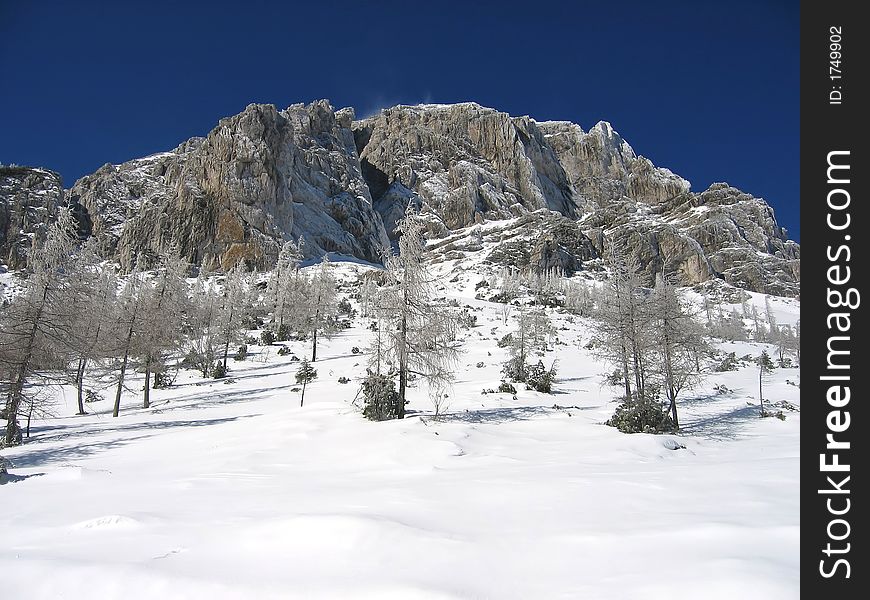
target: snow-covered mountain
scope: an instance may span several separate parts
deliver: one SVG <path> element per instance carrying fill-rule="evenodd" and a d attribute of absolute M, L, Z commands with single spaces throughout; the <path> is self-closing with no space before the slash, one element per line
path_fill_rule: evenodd
<path fill-rule="evenodd" d="M 174 251 L 210 269 L 227 268 L 241 260 L 262 269 L 272 266 L 282 241 L 304 238 L 308 256 L 336 252 L 376 262 L 409 201 L 430 215 L 430 232 L 443 239 L 471 225 L 519 218 L 533 244 L 528 264 L 541 268 L 557 266 L 569 272 L 580 270 L 588 259 L 606 259 L 614 247 L 652 278 L 659 271 L 673 273 L 687 286 L 718 278 L 743 289 L 787 296 L 799 295 L 800 246 L 789 239 L 766 202 L 722 183 L 700 193 L 691 192 L 689 182 L 639 155 L 605 122 L 586 130 L 569 122 L 538 122 L 527 116 L 517 117 L 475 104 L 397 106 L 356 122 L 352 109 L 335 110 L 326 99 L 279 110 L 273 105 L 250 104 L 242 113 L 223 119 L 205 138 L 193 138 L 170 151 L 116 165 L 107 165 L 74 183 L 66 198 L 79 210 L 83 231 L 98 237 L 103 252 L 129 270 L 135 262 L 147 268 L 161 255 Z M 43 216 L 48 219 L 63 192 L 56 175 L 21 174 L 4 174 L 0 187 L 0 254 L 13 268 L 20 263 L 21 248 L 29 245 L 28 232 L 9 217 L 50 198 Z"/>

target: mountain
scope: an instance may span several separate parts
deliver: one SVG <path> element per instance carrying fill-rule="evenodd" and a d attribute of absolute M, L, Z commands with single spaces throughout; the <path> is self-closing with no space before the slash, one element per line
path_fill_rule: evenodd
<path fill-rule="evenodd" d="M 296 104 L 280 111 L 272 105 L 250 104 L 242 113 L 223 119 L 205 138 L 192 138 L 173 150 L 118 165 L 107 165 L 74 183 L 65 200 L 80 209 L 83 231 L 98 237 L 103 254 L 118 260 L 124 269 L 153 266 L 161 255 L 174 251 L 209 269 L 226 269 L 242 259 L 252 267 L 269 268 L 283 241 L 304 239 L 307 256 L 335 252 L 378 263 L 382 248 L 396 238 L 395 225 L 409 203 L 422 207 L 434 237 L 444 240 L 481 235 L 480 224 L 498 222 L 504 241 L 488 260 L 539 269 L 557 267 L 570 274 L 593 260 L 611 261 L 614 249 L 651 279 L 664 269 L 689 286 L 717 278 L 748 290 L 788 296 L 799 295 L 800 248 L 778 224 L 768 203 L 722 183 L 696 194 L 686 180 L 638 155 L 605 121 L 587 131 L 570 122 L 539 122 L 527 116 L 517 117 L 475 104 L 397 106 L 357 121 L 351 108 L 336 110 L 324 99 L 307 105 Z M 33 170 L 29 178 L 3 178 L 0 230 L 4 257 L 21 221 L 22 206 L 36 206 L 44 170 Z M 8 263 L 13 269 L 21 264 L 21 250 Z M 43 207 L 50 214 L 63 194 L 54 199 Z"/>

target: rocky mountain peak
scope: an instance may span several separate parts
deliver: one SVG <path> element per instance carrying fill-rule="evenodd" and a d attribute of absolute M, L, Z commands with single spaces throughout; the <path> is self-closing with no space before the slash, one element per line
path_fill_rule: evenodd
<path fill-rule="evenodd" d="M 426 212 L 431 233 L 446 238 L 480 222 L 511 221 L 531 230 L 531 238 L 547 241 L 523 260 L 532 268 L 582 269 L 585 262 L 608 256 L 612 247 L 628 254 L 651 281 L 657 272 L 667 271 L 689 286 L 716 278 L 747 289 L 786 295 L 799 294 L 799 247 L 777 223 L 772 210 L 764 201 L 720 182 L 697 194 L 686 180 L 639 155 L 606 120 L 586 130 L 568 121 L 538 121 L 528 116 L 514 116 L 476 103 L 397 105 L 358 121 L 352 108 L 335 109 L 326 99 L 280 109 L 270 104 L 250 104 L 239 114 L 222 119 L 205 137 L 190 139 L 172 150 L 117 165 L 106 165 L 75 183 L 67 195 L 85 209 L 104 253 L 127 267 L 153 264 L 161 254 L 176 252 L 208 269 L 225 269 L 240 261 L 259 268 L 270 268 L 283 241 L 303 239 L 309 257 L 332 251 L 376 262 L 395 234 L 395 224 L 410 203 Z M 5 237 L 1 250 L 10 256 L 10 230 L 18 237 L 21 209 L 42 198 L 47 215 L 64 196 L 58 180 L 50 185 L 33 173 L 29 179 L 3 179 L 5 208 L 0 217 Z M 517 255 L 513 250 L 493 253 L 494 260 Z M 37 194 L 41 186 L 54 191 Z"/>

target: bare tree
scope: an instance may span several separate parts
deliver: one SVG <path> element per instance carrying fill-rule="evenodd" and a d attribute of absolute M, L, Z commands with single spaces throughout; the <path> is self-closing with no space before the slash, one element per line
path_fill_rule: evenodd
<path fill-rule="evenodd" d="M 84 405 L 84 385 L 85 375 L 89 365 L 108 356 L 106 349 L 110 341 L 111 327 L 106 325 L 107 316 L 112 314 L 117 293 L 117 281 L 113 267 L 102 265 L 96 249 L 96 238 L 92 238 L 83 244 L 75 258 L 70 273 L 71 280 L 67 302 L 71 312 L 71 326 L 68 341 L 71 351 L 71 356 L 77 393 L 78 414 L 85 414 Z"/>
<path fill-rule="evenodd" d="M 219 291 L 213 281 L 208 280 L 205 273 L 201 271 L 195 282 L 190 310 L 188 326 L 189 330 L 190 356 L 193 360 L 193 364 L 200 372 L 203 377 L 208 377 L 212 375 L 217 353 L 217 346 L 218 330 L 217 319 L 222 301 Z"/>
<path fill-rule="evenodd" d="M 24 292 L 5 308 L 0 316 L 0 370 L 4 383 L 6 429 L 4 441 L 5 445 L 15 445 L 21 442 L 21 432 L 18 422 L 19 412 L 26 403 L 30 384 L 44 375 L 45 368 L 58 367 L 67 363 L 66 351 L 70 327 L 65 299 L 67 294 L 69 264 L 77 242 L 77 226 L 69 211 L 62 208 L 55 223 L 49 227 L 43 243 L 34 249 L 29 257 L 27 278 Z"/>
<path fill-rule="evenodd" d="M 547 348 L 547 342 L 554 332 L 552 325 L 543 307 L 524 307 L 519 309 L 516 316 L 517 328 L 511 334 L 508 343 L 510 358 L 505 364 L 504 372 L 506 376 L 514 381 L 526 381 L 529 364 L 528 358 L 533 354 L 542 356 Z"/>
<path fill-rule="evenodd" d="M 655 351 L 656 367 L 664 391 L 674 428 L 679 429 L 679 421 L 677 407 L 677 398 L 682 391 L 698 384 L 701 378 L 697 357 L 700 352 L 707 352 L 709 349 L 704 338 L 704 331 L 694 314 L 681 300 L 675 288 L 661 273 L 657 278 L 655 288 L 650 299 L 653 318 L 652 324 L 655 334 L 652 339 Z"/>
<path fill-rule="evenodd" d="M 115 304 L 114 328 L 115 354 L 121 358 L 112 417 L 118 417 L 125 378 L 131 356 L 136 356 L 136 335 L 142 330 L 145 304 L 147 296 L 147 283 L 145 275 L 135 267 L 127 278 Z"/>
<path fill-rule="evenodd" d="M 227 370 L 227 361 L 230 345 L 241 341 L 246 315 L 250 305 L 248 294 L 249 284 L 243 263 L 239 262 L 226 274 L 220 299 L 219 309 L 216 314 L 217 324 L 217 340 L 222 348 L 221 368 L 224 375 Z"/>
<path fill-rule="evenodd" d="M 377 302 L 377 310 L 391 325 L 385 328 L 391 356 L 396 367 L 399 381 L 396 416 L 404 419 L 409 374 L 429 379 L 430 386 L 442 387 L 451 383 L 459 352 L 455 342 L 455 318 L 445 306 L 435 303 L 432 299 L 433 278 L 429 274 L 424 263 L 425 243 L 423 221 L 410 205 L 406 215 L 396 227 L 400 234 L 398 255 L 389 254 L 385 260 L 390 285 L 383 290 Z"/>
<path fill-rule="evenodd" d="M 308 281 L 304 301 L 301 307 L 305 314 L 301 324 L 303 333 L 312 337 L 312 362 L 316 362 L 318 334 L 326 338 L 335 331 L 335 320 L 338 313 L 336 286 L 335 278 L 330 271 L 330 264 L 328 256 L 324 255 L 318 269 Z"/>
<path fill-rule="evenodd" d="M 630 265 L 618 251 L 612 249 L 610 256 L 611 276 L 600 297 L 600 303 L 597 311 L 598 327 L 593 342 L 596 354 L 621 369 L 626 402 L 648 400 L 646 388 L 647 364 L 651 337 L 649 304 L 645 302 L 647 294 L 641 285 L 636 268 Z"/>
<path fill-rule="evenodd" d="M 136 349 L 144 369 L 145 377 L 143 407 L 149 409 L 152 372 L 156 375 L 165 372 L 165 356 L 178 349 L 183 338 L 183 320 L 188 311 L 188 291 L 185 279 L 188 265 L 181 259 L 176 257 L 166 260 L 159 270 L 154 281 L 148 282 L 142 290 L 142 309 Z"/>

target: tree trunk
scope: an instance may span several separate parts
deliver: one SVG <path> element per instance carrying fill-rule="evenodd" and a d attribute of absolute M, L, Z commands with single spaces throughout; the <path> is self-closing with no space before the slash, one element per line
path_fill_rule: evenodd
<path fill-rule="evenodd" d="M 759 389 L 760 411 L 760 417 L 764 417 L 763 401 L 762 384 L 762 380 L 764 369 L 763 365 L 760 365 L 759 372 Z"/>
<path fill-rule="evenodd" d="M 315 362 L 316 361 L 317 351 L 317 327 L 315 327 L 313 331 L 313 336 L 312 357 L 311 362 Z"/>
<path fill-rule="evenodd" d="M 83 377 L 85 372 L 85 368 L 87 360 L 83 357 L 79 359 L 76 379 L 77 389 L 78 415 L 83 415 L 85 414 L 83 394 Z"/>
<path fill-rule="evenodd" d="M 124 379 L 128 361 L 128 351 L 125 351 L 120 371 L 119 379 L 117 387 L 115 400 L 113 408 L 113 417 L 119 417 L 121 397 Z"/>
<path fill-rule="evenodd" d="M 223 354 L 223 361 L 222 359 L 224 373 L 226 374 L 227 368 L 227 362 L 229 342 L 229 336 L 227 336 L 227 338 L 225 342 Z"/>
<path fill-rule="evenodd" d="M 303 380 L 303 386 L 301 395 L 300 406 L 301 408 L 304 404 L 304 396 L 307 383 L 306 379 L 304 382 Z"/>
<path fill-rule="evenodd" d="M 35 401 L 31 400 L 28 413 L 26 429 L 26 438 L 29 439 L 30 437 L 30 433 L 32 417 L 34 406 L 34 402 Z"/>
<path fill-rule="evenodd" d="M 150 408 L 150 382 L 151 376 L 150 361 L 146 363 L 145 374 L 144 396 L 143 407 L 144 409 Z"/>
<path fill-rule="evenodd" d="M 403 419 L 405 415 L 405 406 L 407 382 L 407 372 L 408 368 L 407 353 L 407 316 L 403 314 L 400 327 L 399 386 L 399 395 L 397 411 L 397 418 Z"/>

